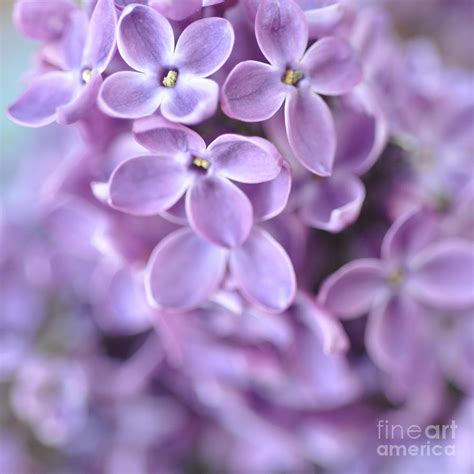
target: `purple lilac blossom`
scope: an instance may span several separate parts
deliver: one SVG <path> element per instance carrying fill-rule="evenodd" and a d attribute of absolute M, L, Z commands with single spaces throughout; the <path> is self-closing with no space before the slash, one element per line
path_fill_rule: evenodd
<path fill-rule="evenodd" d="M 13 11 L 13 25 L 38 47 L 25 78 L 26 92 L 7 112 L 16 123 L 37 126 L 60 122 L 37 130 L 6 127 L 0 222 L 0 472 L 7 474 L 174 474 L 183 472 L 367 474 L 472 473 L 474 332 L 474 193 L 472 67 L 465 34 L 473 29 L 471 0 L 408 2 L 349 0 L 46 0 L 16 0 Z M 426 435 L 455 423 L 455 432 L 439 440 Z M 379 453 L 387 442 L 397 449 L 388 457 Z M 233 101 L 235 91 L 252 95 Z M 423 434 L 412 440 L 413 426 Z"/>
<path fill-rule="evenodd" d="M 118 24 L 117 41 L 119 51 L 123 59 L 134 70 L 117 72 L 106 79 L 101 89 L 99 103 L 102 109 L 110 115 L 123 118 L 137 118 L 149 116 L 159 108 L 164 117 L 172 121 L 190 124 L 195 124 L 212 115 L 216 111 L 218 96 L 218 85 L 207 77 L 220 69 L 230 55 L 234 41 L 234 34 L 230 22 L 221 18 L 205 18 L 192 23 L 182 32 L 175 45 L 173 29 L 169 22 L 155 10 L 150 7 L 139 5 L 129 5 L 123 10 Z"/>
<path fill-rule="evenodd" d="M 157 116 L 134 124 L 134 135 L 138 142 L 154 154 L 130 158 L 119 165 L 112 173 L 109 183 L 109 202 L 114 208 L 137 215 L 152 215 L 171 208 L 185 193 L 185 209 L 190 225 L 199 235 L 213 243 L 226 247 L 237 247 L 248 237 L 253 221 L 253 209 L 250 201 L 244 192 L 234 185 L 233 181 L 250 184 L 265 182 L 277 178 L 281 170 L 281 157 L 271 143 L 259 137 L 246 137 L 230 134 L 220 136 L 207 147 L 199 134 L 181 125 L 170 123 Z"/>
<path fill-rule="evenodd" d="M 385 368 L 393 368 L 407 363 L 417 348 L 417 333 L 420 329 L 424 306 L 442 309 L 464 309 L 474 306 L 474 293 L 471 288 L 474 277 L 474 247 L 472 242 L 457 238 L 437 238 L 437 222 L 434 216 L 423 210 L 418 210 L 398 219 L 387 233 L 382 245 L 382 259 L 362 259 L 351 262 L 329 277 L 321 287 L 319 301 L 335 314 L 343 318 L 354 318 L 370 312 L 370 319 L 367 329 L 366 340 L 367 348 L 378 364 Z"/>
<path fill-rule="evenodd" d="M 99 0 L 96 5 L 89 21 L 84 12 L 77 10 L 71 11 L 69 19 L 69 27 L 62 37 L 61 68 L 48 72 L 33 80 L 27 89 L 19 99 L 9 107 L 8 114 L 13 121 L 23 125 L 35 127 L 43 126 L 56 121 L 67 124 L 75 122 L 88 112 L 96 100 L 99 88 L 102 82 L 102 74 L 110 61 L 115 47 L 115 31 L 116 15 L 112 0 Z"/>
<path fill-rule="evenodd" d="M 361 80 L 361 71 L 356 57 L 349 44 L 337 37 L 325 37 L 318 41 L 305 52 L 308 42 L 308 26 L 302 10 L 293 0 L 285 0 L 279 3 L 272 0 L 264 0 L 260 4 L 255 21 L 256 38 L 262 52 L 270 64 L 253 61 L 245 61 L 237 65 L 229 75 L 222 89 L 222 108 L 230 117 L 252 122 L 270 119 L 285 102 L 285 122 L 289 143 L 296 158 L 309 170 L 321 176 L 329 176 L 332 170 L 336 145 L 334 125 L 330 110 L 318 93 L 332 96 L 347 93 Z"/>

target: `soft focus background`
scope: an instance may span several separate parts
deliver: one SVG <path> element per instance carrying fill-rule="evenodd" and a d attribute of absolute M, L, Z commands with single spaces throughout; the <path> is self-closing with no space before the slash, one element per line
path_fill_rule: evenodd
<path fill-rule="evenodd" d="M 410 405 L 396 413 L 396 396 L 389 400 L 378 390 L 398 383 L 384 378 L 357 357 L 363 353 L 363 325 L 356 319 L 345 326 L 358 342 L 347 361 L 341 357 L 327 361 L 311 343 L 314 333 L 297 328 L 304 336 L 293 350 L 300 358 L 311 361 L 276 395 L 269 387 L 279 386 L 273 360 L 278 360 L 283 373 L 298 362 L 281 358 L 274 349 L 285 346 L 286 330 L 277 317 L 265 329 L 214 315 L 193 324 L 181 317 L 167 335 L 165 326 L 160 326 L 161 338 L 153 331 L 158 321 L 148 322 L 140 295 L 133 293 L 137 281 L 117 270 L 113 261 L 97 265 L 99 251 L 104 244 L 92 230 L 101 226 L 101 218 L 71 199 L 67 213 L 46 198 L 58 185 L 67 157 L 82 149 L 77 132 L 55 125 L 40 129 L 23 128 L 9 121 L 3 112 L 0 116 L 1 191 L 0 304 L 0 474 L 208 474 L 326 473 L 343 474 L 468 474 L 474 470 L 472 445 L 473 403 L 467 390 L 449 381 L 447 398 L 435 399 L 440 381 L 427 366 L 420 370 L 419 380 L 427 381 Z M 445 64 L 455 69 L 474 69 L 474 0 L 366 0 L 363 4 L 377 3 L 388 11 L 401 41 L 422 37 L 436 45 Z M 383 415 L 392 423 L 439 424 L 455 418 L 460 426 L 456 459 L 421 458 L 383 463 L 373 457 L 377 421 Z M 11 21 L 13 1 L 0 0 L 1 24 L 0 51 L 0 102 L 2 111 L 23 91 L 22 79 L 31 64 L 38 45 L 17 33 Z M 132 220 L 117 223 L 116 234 L 131 232 L 130 241 L 122 244 L 132 254 L 134 241 L 153 228 L 151 222 L 139 223 Z M 244 356 L 238 350 L 242 342 L 234 337 L 240 329 L 250 341 L 264 335 L 270 340 Z M 249 388 L 243 404 L 239 393 L 215 382 L 210 373 L 232 385 Z M 205 325 L 225 343 L 212 345 L 203 335 Z M 133 312 L 133 320 L 121 320 L 122 327 L 112 327 L 121 315 Z M 310 461 L 302 462 L 297 453 L 303 442 Z M 378 167 L 370 179 L 377 180 L 391 172 Z M 185 356 L 176 348 L 183 340 L 191 346 Z M 465 370 L 470 378 L 474 361 L 474 347 Z M 440 344 L 455 346 L 460 339 L 440 339 Z M 333 238 L 335 247 L 345 240 L 346 234 Z M 337 257 L 326 265 L 332 270 L 339 262 Z M 273 398 L 282 400 L 281 406 L 266 403 Z M 310 378 L 314 386 L 306 392 L 305 381 Z M 354 240 L 354 247 L 371 244 Z M 71 230 L 65 237 L 59 229 Z M 469 336 L 471 324 L 463 331 Z M 297 416 L 292 411 L 299 402 Z"/>
<path fill-rule="evenodd" d="M 11 17 L 14 2 L 10 0 L 3 0 L 0 5 L 1 22 L 0 37 L 0 46 L 1 56 L 0 60 L 1 82 L 0 98 L 3 111 L 22 90 L 22 77 L 25 71 L 31 63 L 33 53 L 36 49 L 35 43 L 25 38 L 15 30 Z M 2 170 L 5 171 L 5 167 L 11 166 L 9 160 L 13 159 L 13 155 L 20 155 L 21 148 L 29 138 L 33 139 L 37 134 L 33 131 L 25 129 L 14 124 L 2 113 L 0 124 L 2 165 Z"/>

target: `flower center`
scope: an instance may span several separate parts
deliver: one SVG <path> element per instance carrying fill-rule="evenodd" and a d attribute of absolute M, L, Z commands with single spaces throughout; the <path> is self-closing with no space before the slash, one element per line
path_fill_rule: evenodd
<path fill-rule="evenodd" d="M 162 83 L 164 87 L 172 88 L 176 85 L 178 77 L 178 72 L 174 70 L 169 70 L 165 77 L 163 78 Z"/>
<path fill-rule="evenodd" d="M 295 86 L 304 78 L 304 74 L 301 71 L 292 69 L 287 69 L 283 75 L 281 79 L 281 81 L 285 84 Z"/>
<path fill-rule="evenodd" d="M 388 280 L 390 284 L 396 286 L 400 285 L 404 278 L 404 272 L 400 269 L 396 269 L 391 272 L 388 277 Z"/>
<path fill-rule="evenodd" d="M 88 68 L 84 68 L 81 73 L 81 79 L 84 84 L 86 84 L 90 82 L 92 75 L 92 69 Z"/>
<path fill-rule="evenodd" d="M 192 162 L 193 166 L 204 170 L 208 170 L 210 168 L 211 164 L 211 162 L 205 159 L 198 157 L 194 157 L 193 161 Z"/>

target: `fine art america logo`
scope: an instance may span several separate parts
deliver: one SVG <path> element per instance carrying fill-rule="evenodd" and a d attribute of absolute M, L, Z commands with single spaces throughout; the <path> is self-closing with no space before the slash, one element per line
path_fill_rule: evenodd
<path fill-rule="evenodd" d="M 455 456 L 455 440 L 457 425 L 453 419 L 450 424 L 442 425 L 433 425 L 422 426 L 414 424 L 407 426 L 392 424 L 387 420 L 378 420 L 377 425 L 377 435 L 379 442 L 377 446 L 377 454 L 381 456 L 391 457 L 392 456 Z"/>

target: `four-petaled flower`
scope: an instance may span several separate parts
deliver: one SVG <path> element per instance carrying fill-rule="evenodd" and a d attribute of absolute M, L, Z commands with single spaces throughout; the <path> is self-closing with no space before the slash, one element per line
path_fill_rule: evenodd
<path fill-rule="evenodd" d="M 62 39 L 63 54 L 61 59 L 62 65 L 62 70 L 55 70 L 48 72 L 33 80 L 27 89 L 17 101 L 9 107 L 8 112 L 9 116 L 14 122 L 31 127 L 40 127 L 56 121 L 67 124 L 75 122 L 84 116 L 96 103 L 97 95 L 102 82 L 102 74 L 111 60 L 115 47 L 115 37 L 116 19 L 115 8 L 112 0 L 98 0 L 90 20 L 83 11 L 76 10 L 71 13 L 68 27 Z"/>
<path fill-rule="evenodd" d="M 208 146 L 197 133 L 180 124 L 173 124 L 160 117 L 151 117 L 136 122 L 134 129 L 136 141 L 155 154 L 130 158 L 119 165 L 112 174 L 109 181 L 109 202 L 114 208 L 137 215 L 151 215 L 161 213 L 176 204 L 185 193 L 186 214 L 192 228 L 204 239 L 224 247 L 236 247 L 243 243 L 249 235 L 253 222 L 253 211 L 250 199 L 234 182 L 251 184 L 267 182 L 278 177 L 282 168 L 282 157 L 271 143 L 259 137 L 246 137 L 230 134 L 221 135 Z M 270 191 L 266 201 L 272 199 Z"/>
<path fill-rule="evenodd" d="M 345 40 L 335 37 L 325 37 L 318 41 L 305 52 L 308 41 L 308 25 L 303 10 L 292 0 L 262 0 L 256 16 L 255 29 L 258 45 L 270 64 L 254 61 L 245 61 L 237 65 L 228 76 L 222 91 L 222 107 L 225 113 L 231 117 L 250 122 L 263 121 L 273 116 L 285 101 L 285 120 L 289 143 L 296 157 L 307 169 L 321 176 L 330 176 L 335 155 L 336 141 L 333 119 L 329 108 L 319 95 L 339 95 L 350 91 L 361 79 L 361 71 L 358 60 L 351 47 Z"/>
<path fill-rule="evenodd" d="M 390 371 L 404 368 L 412 361 L 420 341 L 419 336 L 424 333 L 422 329 L 424 309 L 428 307 L 443 310 L 460 310 L 471 307 L 474 303 L 473 283 L 474 279 L 474 243 L 456 238 L 439 238 L 439 223 L 432 213 L 423 209 L 413 211 L 399 218 L 392 226 L 386 235 L 382 245 L 382 259 L 362 259 L 353 261 L 342 267 L 325 281 L 320 290 L 319 301 L 335 315 L 345 319 L 358 317 L 370 312 L 366 334 L 366 346 L 373 359 L 383 368 Z"/>
<path fill-rule="evenodd" d="M 206 77 L 218 71 L 228 58 L 234 45 L 234 33 L 229 21 L 217 17 L 201 19 L 192 23 L 182 32 L 175 46 L 173 30 L 168 20 L 151 7 L 136 4 L 128 6 L 124 9 L 119 21 L 117 39 L 118 49 L 123 59 L 135 71 L 122 71 L 111 75 L 104 83 L 99 94 L 99 104 L 106 113 L 120 118 L 141 118 L 153 114 L 159 107 L 163 116 L 169 120 L 180 123 L 195 124 L 211 116 L 216 110 L 218 98 L 218 86 L 216 82 Z"/>

